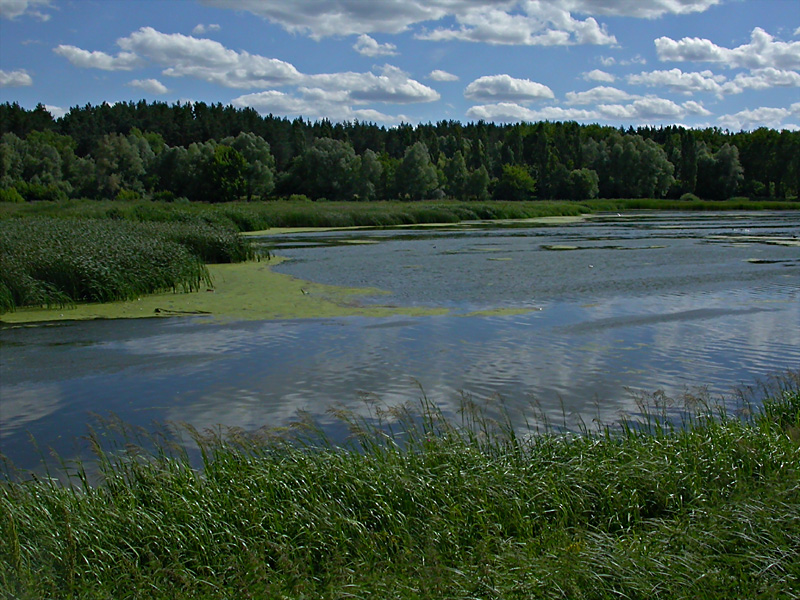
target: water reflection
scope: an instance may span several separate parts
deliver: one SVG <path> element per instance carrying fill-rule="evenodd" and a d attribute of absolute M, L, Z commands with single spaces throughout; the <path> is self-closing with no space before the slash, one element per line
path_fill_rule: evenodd
<path fill-rule="evenodd" d="M 116 414 L 131 424 L 147 426 L 154 421 L 185 421 L 202 430 L 221 424 L 247 429 L 287 425 L 302 409 L 330 424 L 326 411 L 336 404 L 366 415 L 365 393 L 390 405 L 418 399 L 424 393 L 447 413 L 457 412 L 463 393 L 493 404 L 501 397 L 520 423 L 542 414 L 552 421 L 612 421 L 638 407 L 628 388 L 675 393 L 707 383 L 713 393 L 726 393 L 735 385 L 788 368 L 800 368 L 800 267 L 797 247 L 765 243 L 776 238 L 793 239 L 800 231 L 796 215 L 677 216 L 661 214 L 643 219 L 608 218 L 585 224 L 556 227 L 357 233 L 359 239 L 369 236 L 378 244 L 341 244 L 356 233 L 303 234 L 275 249 L 292 259 L 279 268 L 298 277 L 339 285 L 380 287 L 391 291 L 397 304 L 447 305 L 454 310 L 450 315 L 424 318 L 356 318 L 212 324 L 200 319 L 103 321 L 0 330 L 0 449 L 24 468 L 37 463 L 26 440 L 30 431 L 42 445 L 70 454 L 76 437 L 85 434 L 89 411 Z M 533 307 L 542 310 L 505 316 L 466 316 L 470 311 Z M 745 244 L 728 242 L 746 228 L 751 239 Z M 555 246 L 579 248 L 571 251 L 547 250 Z"/>

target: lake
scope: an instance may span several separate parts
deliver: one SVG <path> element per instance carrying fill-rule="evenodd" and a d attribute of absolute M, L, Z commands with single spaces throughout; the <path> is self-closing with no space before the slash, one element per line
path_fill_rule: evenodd
<path fill-rule="evenodd" d="M 20 467 L 33 468 L 39 461 L 28 440 L 32 434 L 42 449 L 52 447 L 65 457 L 80 453 L 92 414 L 115 415 L 134 426 L 180 420 L 201 429 L 220 425 L 253 429 L 286 425 L 304 410 L 326 427 L 334 427 L 327 412 L 333 405 L 364 412 L 368 398 L 390 406 L 425 396 L 452 415 L 465 395 L 493 406 L 502 402 L 520 423 L 543 416 L 571 427 L 579 423 L 612 422 L 637 410 L 637 393 L 661 390 L 674 397 L 703 387 L 713 398 L 783 370 L 800 368 L 800 214 L 787 212 L 694 214 L 655 212 L 597 216 L 582 222 L 554 224 L 476 223 L 450 227 L 298 233 L 257 239 L 287 260 L 274 269 L 310 281 L 343 286 L 380 288 L 390 294 L 358 298 L 359 302 L 449 309 L 446 315 L 415 317 L 308 319 L 214 323 L 201 317 L 54 323 L 0 328 L 0 449 Z"/>

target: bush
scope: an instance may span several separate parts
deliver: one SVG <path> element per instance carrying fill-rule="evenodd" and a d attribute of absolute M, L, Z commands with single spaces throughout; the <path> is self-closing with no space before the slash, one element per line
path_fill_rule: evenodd
<path fill-rule="evenodd" d="M 0 189 L 0 202 L 17 203 L 21 203 L 25 201 L 23 197 L 15 188 L 11 187 L 11 188 Z"/>
<path fill-rule="evenodd" d="M 681 194 L 680 199 L 682 201 L 700 201 L 699 197 L 692 193 L 688 193 Z"/>

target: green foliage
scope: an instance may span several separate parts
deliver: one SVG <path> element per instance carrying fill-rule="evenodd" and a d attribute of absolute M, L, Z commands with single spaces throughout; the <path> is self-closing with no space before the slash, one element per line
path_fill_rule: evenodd
<path fill-rule="evenodd" d="M 6 188 L 0 189 L 0 202 L 17 203 L 25 202 L 25 198 L 22 197 L 16 188 L 12 187 L 10 188 Z"/>
<path fill-rule="evenodd" d="M 84 301 L 93 302 L 132 299 L 148 293 L 171 290 L 194 291 L 211 284 L 204 262 L 236 262 L 253 257 L 253 250 L 232 229 L 199 221 L 138 223 L 123 219 L 121 210 L 115 214 L 108 211 L 105 219 L 64 219 L 46 218 L 4 219 L 0 223 L 0 311 L 4 312 L 23 306 L 62 306 Z"/>
<path fill-rule="evenodd" d="M 502 174 L 495 188 L 494 196 L 499 199 L 515 201 L 529 200 L 533 198 L 536 191 L 536 181 L 526 167 L 508 164 L 502 166 Z"/>
<path fill-rule="evenodd" d="M 406 150 L 402 162 L 398 165 L 395 180 L 396 189 L 401 197 L 407 197 L 412 200 L 421 200 L 429 197 L 438 185 L 438 179 L 436 169 L 432 163 L 426 145 L 422 142 L 417 142 Z"/>
<path fill-rule="evenodd" d="M 663 395 L 642 399 L 643 419 L 574 434 L 547 427 L 519 432 L 504 412 L 464 399 L 458 418 L 448 417 L 424 398 L 416 406 L 368 407 L 368 417 L 333 409 L 336 428 L 350 432 L 345 446 L 337 446 L 308 418 L 282 431 L 163 429 L 151 435 L 111 420 L 88 436 L 96 457 L 97 483 L 90 484 L 90 469 L 68 464 L 64 475 L 71 483 L 12 474 L 0 486 L 0 585 L 10 597 L 82 597 L 229 598 L 232 589 L 258 597 L 524 598 L 647 599 L 792 598 L 800 583 L 800 376 L 790 372 L 773 390 L 773 395 L 749 418 L 734 417 L 700 397 L 679 427 L 669 420 Z M 185 448 L 200 448 L 194 464 Z"/>

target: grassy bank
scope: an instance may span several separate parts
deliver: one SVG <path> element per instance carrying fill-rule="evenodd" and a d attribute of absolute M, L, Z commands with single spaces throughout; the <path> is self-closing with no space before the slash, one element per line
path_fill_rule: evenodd
<path fill-rule="evenodd" d="M 7 219 L 0 221 L 0 313 L 26 306 L 65 306 L 79 302 L 101 302 L 133 299 L 145 294 L 169 290 L 195 291 L 212 284 L 205 263 L 237 262 L 253 257 L 253 249 L 231 229 L 198 221 L 165 223 L 157 222 L 142 223 L 115 219 L 61 219 L 50 217 L 32 217 L 23 219 Z"/>
<path fill-rule="evenodd" d="M 800 372 L 781 378 L 760 410 L 739 417 L 703 405 L 677 429 L 655 415 L 619 428 L 566 436 L 550 430 L 523 437 L 466 403 L 460 421 L 455 425 L 424 400 L 418 408 L 374 412 L 370 422 L 341 412 L 335 415 L 352 433 L 348 447 L 336 447 L 312 426 L 302 423 L 286 431 L 253 434 L 231 431 L 201 434 L 183 428 L 202 448 L 203 469 L 195 470 L 179 447 L 152 437 L 144 443 L 131 432 L 113 448 L 106 446 L 110 429 L 90 436 L 101 463 L 102 483 L 91 487 L 78 469 L 70 487 L 43 478 L 0 483 L 0 583 L 7 596 L 21 598 L 358 598 L 636 598 L 647 599 L 798 598 L 800 576 Z"/>
<path fill-rule="evenodd" d="M 83 200 L 60 203 L 44 202 L 21 204 L 0 204 L 0 219 L 39 216 L 65 218 L 120 219 L 133 221 L 180 222 L 199 219 L 207 222 L 235 228 L 241 231 L 254 231 L 277 227 L 343 227 L 360 226 L 383 227 L 432 223 L 454 223 L 465 220 L 533 218 L 547 216 L 577 216 L 591 211 L 585 204 L 570 202 L 460 202 L 456 201 L 388 202 L 315 202 L 298 200 L 245 203 L 241 202 L 221 204 L 102 201 Z"/>

